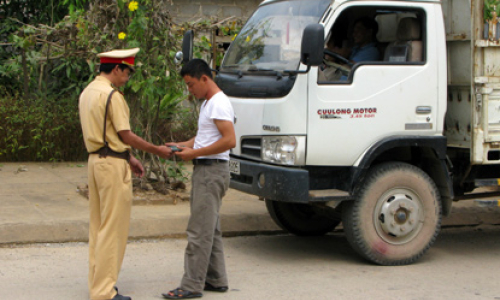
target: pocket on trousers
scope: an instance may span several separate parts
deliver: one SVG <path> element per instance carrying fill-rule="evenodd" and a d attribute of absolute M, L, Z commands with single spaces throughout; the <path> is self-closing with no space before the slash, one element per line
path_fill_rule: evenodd
<path fill-rule="evenodd" d="M 131 169 L 129 164 L 125 160 L 124 165 L 124 167 L 125 169 L 123 173 L 124 173 L 123 182 L 126 183 L 130 183 L 131 181 L 131 177 L 132 177 L 131 173 Z"/>

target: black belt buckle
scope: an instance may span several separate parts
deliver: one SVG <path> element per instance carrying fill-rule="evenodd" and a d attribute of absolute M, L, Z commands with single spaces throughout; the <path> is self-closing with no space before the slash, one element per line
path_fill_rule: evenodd
<path fill-rule="evenodd" d="M 99 155 L 99 158 L 106 158 L 108 155 L 108 149 L 110 148 L 106 147 L 102 147 L 104 148 L 100 148 L 98 151 Z"/>

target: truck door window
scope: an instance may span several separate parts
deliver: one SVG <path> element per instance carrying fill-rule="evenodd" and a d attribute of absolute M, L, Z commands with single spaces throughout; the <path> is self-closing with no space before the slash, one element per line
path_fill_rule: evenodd
<path fill-rule="evenodd" d="M 422 11 L 385 7 L 354 6 L 343 11 L 335 21 L 326 40 L 324 62 L 318 69 L 318 83 L 347 83 L 352 82 L 356 69 L 363 65 L 412 64 L 420 64 L 424 62 L 425 46 L 422 23 L 425 18 Z"/>
<path fill-rule="evenodd" d="M 415 62 L 423 62 L 424 58 L 424 47 L 423 49 L 424 42 L 422 36 L 422 26 L 421 21 L 416 14 L 406 13 L 405 14 L 395 15 L 385 15 L 380 17 L 381 21 L 388 20 L 386 21 L 392 20 L 395 24 L 396 31 L 393 38 L 389 41 L 384 53 L 384 62 L 393 63 L 400 63 L 407 64 Z"/>

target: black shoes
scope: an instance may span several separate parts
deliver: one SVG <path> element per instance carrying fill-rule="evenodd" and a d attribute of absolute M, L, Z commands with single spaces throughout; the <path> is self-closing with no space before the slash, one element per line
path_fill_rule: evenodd
<path fill-rule="evenodd" d="M 205 291 L 220 292 L 226 292 L 228 291 L 228 287 L 226 286 L 216 287 L 206 282 L 205 285 L 204 289 Z"/>
<path fill-rule="evenodd" d="M 167 294 L 163 294 L 164 297 L 170 299 L 190 298 L 201 297 L 201 293 L 197 294 L 191 293 L 190 292 L 186 293 L 188 291 L 181 291 L 187 294 L 183 295 L 171 295 L 175 297 L 169 297 L 171 296 Z M 219 292 L 223 293 L 228 291 L 228 287 L 226 286 L 216 287 L 212 285 L 209 283 L 205 283 L 204 290 L 206 291 Z M 118 294 L 118 290 L 116 286 L 115 289 L 117 293 L 112 300 L 132 300 L 131 297 L 125 296 Z"/>
<path fill-rule="evenodd" d="M 116 294 L 113 299 L 110 300 L 132 300 L 131 297 L 125 296 L 118 294 Z"/>

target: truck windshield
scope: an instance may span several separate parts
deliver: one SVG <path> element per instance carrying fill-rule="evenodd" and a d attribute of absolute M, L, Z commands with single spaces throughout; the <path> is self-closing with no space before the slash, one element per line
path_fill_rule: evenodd
<path fill-rule="evenodd" d="M 247 22 L 229 48 L 220 69 L 221 72 L 258 71 L 274 71 L 297 70 L 299 65 L 301 43 L 303 31 L 306 26 L 313 23 L 318 23 L 332 0 L 297 0 L 295 1 L 280 1 L 261 6 L 257 10 Z"/>

